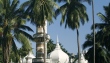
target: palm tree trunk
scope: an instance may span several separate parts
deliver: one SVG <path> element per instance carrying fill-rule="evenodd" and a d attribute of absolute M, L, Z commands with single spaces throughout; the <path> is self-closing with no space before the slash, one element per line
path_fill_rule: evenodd
<path fill-rule="evenodd" d="M 8 45 L 4 43 L 3 44 L 3 48 L 2 46 L 3 54 L 3 61 L 4 63 L 8 63 L 9 61 L 9 56 L 8 49 L 9 51 L 8 46 Z"/>
<path fill-rule="evenodd" d="M 79 32 L 77 27 L 76 31 L 77 29 L 77 40 L 78 52 L 78 63 L 80 63 L 80 48 L 79 37 Z"/>
<path fill-rule="evenodd" d="M 45 31 L 45 27 L 43 25 L 43 29 L 44 41 L 44 63 L 46 63 L 46 52 L 45 49 L 46 51 L 45 45 L 46 47 L 45 40 L 45 35 L 46 37 Z"/>
<path fill-rule="evenodd" d="M 95 28 L 94 17 L 94 0 L 92 0 L 92 12 L 93 24 L 93 30 L 94 42 L 94 55 L 93 60 L 94 58 L 94 63 L 95 63 Z"/>
<path fill-rule="evenodd" d="M 3 56 L 3 62 L 7 62 L 5 61 L 6 59 L 6 50 L 7 50 L 5 46 L 5 44 L 6 43 L 2 42 L 2 46 Z"/>
<path fill-rule="evenodd" d="M 9 63 L 10 54 L 12 45 L 12 37 L 11 36 L 7 37 L 5 36 L 3 39 L 2 45 L 3 53 L 3 62 L 5 63 Z"/>

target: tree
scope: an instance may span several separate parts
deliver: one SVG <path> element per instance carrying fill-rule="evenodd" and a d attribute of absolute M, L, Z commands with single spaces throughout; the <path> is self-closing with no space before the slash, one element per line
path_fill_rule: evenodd
<path fill-rule="evenodd" d="M 9 59 L 11 50 L 12 50 L 16 53 L 17 53 L 16 49 L 17 51 L 17 45 L 16 47 L 15 40 L 16 40 L 22 44 L 26 43 L 24 42 L 29 42 L 28 38 L 31 39 L 33 39 L 31 35 L 30 35 L 26 32 L 25 31 L 25 30 L 32 31 L 34 31 L 29 27 L 24 25 L 25 23 L 25 19 L 23 19 L 24 15 L 23 12 L 25 11 L 21 8 L 18 8 L 18 6 L 19 0 L 0 0 L 0 27 L 2 32 L 0 32 L 1 38 L 0 40 L 2 44 L 3 58 L 3 63 L 9 63 Z"/>
<path fill-rule="evenodd" d="M 100 17 L 100 18 L 102 22 L 103 23 L 96 23 L 95 25 L 96 29 L 97 29 L 103 32 L 103 38 L 102 38 L 104 42 L 105 40 L 104 44 L 107 46 L 105 46 L 109 51 L 110 49 L 108 48 L 109 46 L 109 42 L 108 44 L 109 40 L 108 42 L 109 39 L 106 38 L 109 38 L 109 31 L 110 31 L 109 29 L 110 25 L 109 27 L 110 24 L 109 19 L 110 21 L 109 17 L 110 19 L 110 11 L 109 13 L 110 7 L 110 2 L 108 6 L 104 6 L 105 14 L 105 15 L 101 13 L 96 14 Z"/>
<path fill-rule="evenodd" d="M 30 17 L 32 24 L 33 22 L 36 26 L 36 28 L 41 27 L 43 28 L 44 44 L 44 48 L 45 46 L 45 42 L 46 36 L 44 26 L 45 26 L 45 22 L 46 20 L 50 23 L 52 23 L 52 19 L 54 15 L 54 11 L 53 13 L 54 9 L 55 5 L 56 7 L 56 3 L 52 0 L 30 0 L 28 1 L 23 4 L 24 6 L 24 7 L 28 5 L 28 8 L 27 8 L 25 13 L 28 13 Z M 45 47 L 44 50 L 44 63 L 46 63 L 45 56 Z M 37 31 L 37 30 L 36 29 L 36 31 Z"/>
<path fill-rule="evenodd" d="M 68 0 L 68 2 L 63 5 L 58 9 L 56 11 L 56 16 L 60 13 L 62 13 L 62 18 L 60 24 L 63 25 L 61 24 L 65 23 L 65 29 L 67 26 L 73 30 L 76 29 L 77 33 L 77 38 L 78 52 L 78 59 L 79 57 L 78 61 L 79 61 L 78 63 L 80 63 L 80 48 L 79 39 L 79 33 L 78 28 L 80 27 L 80 23 L 84 25 L 85 22 L 88 21 L 88 17 L 86 11 L 86 7 L 81 3 L 77 0 Z"/>
<path fill-rule="evenodd" d="M 95 42 L 96 40 L 95 46 L 96 46 L 95 50 L 96 48 L 95 52 L 96 50 L 95 55 L 96 53 L 96 58 L 95 62 L 98 63 L 109 63 L 110 61 L 109 62 L 110 55 L 109 51 L 110 52 L 109 46 L 110 44 L 109 42 L 110 40 L 109 41 L 110 35 L 109 33 L 110 29 L 109 31 L 110 25 L 109 27 L 110 23 L 109 22 L 110 18 L 109 20 L 110 16 L 110 11 L 109 13 L 110 9 L 110 3 L 108 6 L 104 6 L 105 14 L 104 16 L 102 13 L 99 13 L 97 14 L 100 18 L 102 22 L 103 23 L 96 23 L 95 25 L 95 29 L 96 27 L 97 31 L 95 35 L 96 37 Z M 92 52 L 93 48 L 93 35 L 88 35 L 92 38 L 90 39 L 91 38 L 87 39 L 88 40 L 84 43 L 83 47 L 85 48 L 90 47 L 88 52 L 87 55 L 87 59 L 88 59 L 90 63 L 93 63 L 92 54 L 93 56 Z M 92 28 L 93 30 L 93 25 Z"/>
<path fill-rule="evenodd" d="M 101 32 L 97 32 L 95 36 L 96 36 L 96 37 L 95 41 L 96 39 L 95 47 L 96 45 L 95 52 L 96 55 L 95 58 L 96 56 L 95 63 L 109 63 L 109 56 L 110 58 L 109 54 L 107 50 L 103 45 L 101 41 L 102 37 L 100 36 L 104 36 L 102 34 L 104 33 Z M 87 59 L 89 63 L 93 63 L 94 61 L 93 62 L 94 59 L 93 58 L 94 54 L 93 53 L 94 47 L 93 42 L 94 44 L 93 39 L 93 33 L 91 34 L 87 34 L 85 43 L 83 45 L 84 50 L 85 48 L 89 48 L 88 52 L 85 54 L 85 58 Z"/>
<path fill-rule="evenodd" d="M 16 50 L 17 52 L 16 53 L 12 50 L 11 49 L 10 58 L 10 62 L 13 61 L 11 62 L 18 63 L 19 62 L 20 63 L 21 60 L 23 63 L 23 58 L 33 49 L 30 47 L 30 43 L 27 42 L 21 45 L 23 46 Z"/>

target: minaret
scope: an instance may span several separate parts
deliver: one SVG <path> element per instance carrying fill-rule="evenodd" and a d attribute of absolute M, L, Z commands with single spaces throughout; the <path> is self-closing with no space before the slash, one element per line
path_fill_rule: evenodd
<path fill-rule="evenodd" d="M 36 58 L 35 59 L 33 59 L 32 63 L 44 63 L 44 55 L 45 55 L 45 58 L 47 58 L 47 42 L 49 41 L 50 38 L 50 36 L 47 34 L 47 21 L 45 21 L 44 30 L 45 30 L 45 39 L 44 39 L 44 32 L 43 32 L 43 27 L 42 26 L 37 26 L 37 31 L 36 31 L 36 34 L 33 35 L 34 39 L 36 43 Z M 44 43 L 45 43 L 45 47 L 44 47 Z M 45 50 L 45 54 L 44 54 L 44 50 Z M 45 49 L 44 48 L 45 48 Z"/>

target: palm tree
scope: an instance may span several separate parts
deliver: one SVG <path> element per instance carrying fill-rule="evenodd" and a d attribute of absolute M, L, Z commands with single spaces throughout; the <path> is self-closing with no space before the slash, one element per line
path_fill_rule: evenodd
<path fill-rule="evenodd" d="M 52 23 L 52 19 L 54 15 L 54 12 L 53 12 L 54 11 L 54 8 L 56 6 L 56 3 L 53 0 L 30 0 L 24 3 L 23 5 L 24 5 L 24 7 L 28 5 L 28 8 L 27 8 L 25 13 L 28 13 L 31 19 L 31 22 L 36 25 L 36 28 L 41 27 L 43 28 L 43 36 L 44 36 L 44 63 L 45 63 L 46 60 L 45 60 L 45 39 L 46 39 L 45 29 L 44 30 L 45 22 L 47 20 L 49 23 Z M 38 31 L 36 30 L 36 31 Z M 37 33 L 37 32 L 36 33 Z"/>
<path fill-rule="evenodd" d="M 109 13 L 110 9 L 110 2 L 108 6 L 104 6 L 105 14 L 105 15 L 101 13 L 96 14 L 100 17 L 100 18 L 102 22 L 103 23 L 97 23 L 95 24 L 95 28 L 99 30 L 100 32 L 101 30 L 103 35 L 102 38 L 103 36 L 102 40 L 103 38 L 102 42 L 104 42 L 103 44 L 105 43 L 105 47 L 109 50 L 108 46 L 109 47 L 108 45 L 110 44 L 108 42 L 107 44 L 108 40 L 107 38 L 109 38 L 109 29 L 110 25 L 109 27 L 110 23 L 109 21 L 110 21 L 109 17 L 110 19 L 110 11 Z M 103 41 L 107 41 L 105 42 Z"/>
<path fill-rule="evenodd" d="M 103 39 L 102 35 L 103 37 L 103 33 L 104 32 L 101 31 L 97 32 L 95 36 L 96 36 L 96 42 L 95 47 L 96 45 L 95 52 L 96 55 L 95 58 L 96 56 L 95 63 L 109 63 L 110 61 L 109 62 L 110 55 L 109 57 L 110 53 L 109 52 L 105 47 L 102 41 Z M 87 34 L 85 43 L 83 45 L 83 49 L 88 48 L 90 49 L 88 51 L 85 55 L 86 60 L 87 59 L 89 63 L 93 63 L 94 61 L 93 56 L 94 58 L 94 52 L 93 54 L 94 47 L 93 34 L 94 33 L 90 34 Z"/>
<path fill-rule="evenodd" d="M 97 55 L 96 58 L 95 62 L 98 63 L 102 63 L 100 62 L 105 63 L 103 62 L 109 63 L 110 61 L 109 62 L 110 55 L 109 51 L 110 51 L 109 47 L 110 45 L 109 40 L 110 42 L 109 37 L 110 39 L 110 32 L 109 34 L 110 29 L 109 31 L 110 25 L 109 27 L 110 23 L 109 24 L 110 18 L 109 20 L 110 16 L 110 11 L 109 13 L 110 9 L 110 3 L 108 6 L 104 6 L 105 14 L 104 16 L 102 13 L 99 13 L 97 14 L 100 18 L 102 22 L 103 23 L 97 23 L 95 24 L 95 28 L 98 30 L 95 36 L 96 36 L 96 40 L 95 38 L 96 43 L 95 44 L 96 47 L 95 50 L 96 48 L 95 52 L 96 50 L 95 54 Z M 90 40 L 86 39 L 88 40 L 84 43 L 83 47 L 84 45 L 84 49 L 85 48 L 89 46 L 92 46 L 89 50 L 87 55 L 89 58 L 89 62 L 94 63 L 92 62 L 93 60 L 92 61 L 91 56 L 94 54 L 90 54 L 92 53 L 89 51 L 93 49 L 93 36 L 91 36 L 92 39 Z M 100 61 L 99 62 L 99 57 L 97 60 L 98 55 L 100 57 Z M 93 30 L 93 25 L 92 28 Z"/>
<path fill-rule="evenodd" d="M 2 37 L 1 42 L 2 40 L 2 49 L 4 54 L 3 55 L 3 63 L 9 63 L 9 59 L 10 55 L 9 57 L 11 50 L 11 49 L 15 51 L 16 54 L 17 47 L 15 43 L 15 39 L 16 40 L 22 44 L 26 43 L 24 42 L 29 42 L 28 38 L 31 39 L 33 39 L 31 35 L 30 35 L 26 32 L 25 31 L 25 30 L 32 31 L 34 31 L 29 27 L 24 25 L 25 23 L 25 19 L 21 18 L 25 16 L 23 14 L 24 10 L 22 10 L 22 8 L 17 9 L 17 8 L 19 1 L 20 0 L 0 0 L 0 28 L 2 28 L 2 33 L 0 33 L 1 37 Z"/>
<path fill-rule="evenodd" d="M 14 50 L 11 50 L 10 57 L 10 62 L 13 61 L 11 62 L 17 63 L 21 61 L 23 62 L 23 58 L 33 49 L 30 47 L 30 43 L 26 42 L 23 44 L 22 43 L 22 47 L 16 50 L 16 54 Z M 12 49 L 13 49 L 13 48 L 12 47 Z"/>
<path fill-rule="evenodd" d="M 101 42 L 103 45 L 103 47 L 104 45 L 106 49 L 110 51 L 109 46 L 109 39 L 107 38 L 110 38 L 109 33 L 109 29 L 110 25 L 109 27 L 110 23 L 109 22 L 110 18 L 109 20 L 110 16 L 110 11 L 109 13 L 110 9 L 110 2 L 108 6 L 104 6 L 105 14 L 104 16 L 102 13 L 98 13 L 98 15 L 101 19 L 103 23 L 97 23 L 96 22 L 95 27 L 104 33 L 101 34 L 103 34 L 102 38 L 103 37 Z M 108 54 L 108 56 L 109 56 L 109 55 Z"/>
<path fill-rule="evenodd" d="M 88 21 L 88 17 L 86 11 L 86 7 L 77 0 L 70 0 L 70 1 L 61 6 L 60 8 L 56 10 L 56 15 L 58 15 L 61 11 L 62 15 L 61 24 L 60 22 L 61 26 L 64 22 L 65 24 L 65 29 L 67 26 L 73 30 L 76 29 L 77 33 L 77 38 L 78 52 L 78 59 L 79 57 L 78 61 L 79 61 L 78 63 L 80 63 L 80 48 L 79 39 L 79 33 L 78 29 L 80 26 L 80 22 L 84 25 L 85 22 Z"/>

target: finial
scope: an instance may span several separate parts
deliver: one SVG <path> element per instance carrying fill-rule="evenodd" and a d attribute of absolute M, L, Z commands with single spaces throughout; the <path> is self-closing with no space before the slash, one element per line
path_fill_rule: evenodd
<path fill-rule="evenodd" d="M 58 36 L 57 34 L 57 39 L 56 48 L 54 49 L 60 49 L 59 41 Z"/>
<path fill-rule="evenodd" d="M 57 43 L 59 43 L 58 34 L 57 36 Z"/>

